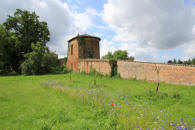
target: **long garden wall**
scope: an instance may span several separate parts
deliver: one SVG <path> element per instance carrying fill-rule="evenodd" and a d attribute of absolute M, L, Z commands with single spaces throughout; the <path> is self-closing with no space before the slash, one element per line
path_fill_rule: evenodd
<path fill-rule="evenodd" d="M 152 81 L 156 82 L 157 80 L 158 74 L 159 76 L 159 81 L 162 82 L 173 84 L 193 85 L 195 85 L 195 67 L 185 66 L 172 65 L 164 64 L 149 63 L 139 62 L 120 61 L 119 61 L 117 63 L 118 68 L 118 72 L 122 78 L 130 79 L 135 78 L 139 80 L 145 80 Z M 159 69 L 159 74 L 158 72 Z"/>
<path fill-rule="evenodd" d="M 136 62 L 124 61 L 118 60 L 117 63 L 117 71 L 120 75 L 122 78 L 129 79 L 145 80 L 155 82 L 157 82 L 159 76 L 159 81 L 162 82 L 166 83 L 175 84 L 191 85 L 195 86 L 195 67 L 193 66 L 172 65 L 166 64 L 155 63 L 141 62 Z M 84 60 L 79 60 L 79 64 L 78 68 L 79 72 L 90 72 L 91 67 L 92 68 L 101 73 L 105 75 L 110 75 L 112 70 L 111 64 L 110 64 L 109 60 L 89 59 L 82 59 Z"/>
<path fill-rule="evenodd" d="M 110 75 L 111 71 L 111 67 L 109 61 L 110 60 L 106 60 L 92 59 L 84 59 L 82 60 L 83 59 L 79 60 L 79 71 L 82 72 L 86 72 L 86 73 L 90 72 L 91 67 L 92 68 L 96 70 L 96 71 L 101 73 L 105 75 Z"/>

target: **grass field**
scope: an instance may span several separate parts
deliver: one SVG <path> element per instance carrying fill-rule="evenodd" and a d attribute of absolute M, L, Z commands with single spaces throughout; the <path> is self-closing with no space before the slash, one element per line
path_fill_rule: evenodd
<path fill-rule="evenodd" d="M 96 77 L 96 85 L 93 85 L 94 80 L 94 76 L 84 75 L 73 73 L 70 80 L 70 74 L 34 76 L 0 76 L 0 129 L 57 129 L 73 129 L 77 130 L 82 129 L 97 129 L 101 130 L 106 129 L 129 129 L 133 128 L 140 129 L 138 128 L 145 129 L 190 129 L 195 128 L 195 87 L 191 86 L 160 84 L 160 96 L 155 93 L 156 84 L 144 81 L 126 80 L 118 78 Z"/>

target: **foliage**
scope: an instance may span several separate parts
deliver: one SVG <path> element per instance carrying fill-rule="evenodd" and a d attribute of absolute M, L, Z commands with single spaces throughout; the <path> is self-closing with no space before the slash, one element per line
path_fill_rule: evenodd
<path fill-rule="evenodd" d="M 9 37 L 11 41 L 13 50 L 11 53 L 12 65 L 12 67 L 15 71 L 20 72 L 20 68 L 19 67 L 23 62 L 25 58 L 24 55 L 32 51 L 31 45 L 32 43 L 36 44 L 36 43 L 40 42 L 45 46 L 46 44 L 49 40 L 49 32 L 48 27 L 46 22 L 40 22 L 39 20 L 39 16 L 37 16 L 35 12 L 32 12 L 32 13 L 26 10 L 17 9 L 13 16 L 8 15 L 8 17 L 4 23 L 3 24 L 3 25 L 9 33 Z"/>
<path fill-rule="evenodd" d="M 12 47 L 10 43 L 7 30 L 1 25 L 0 26 L 0 74 L 4 74 L 10 71 L 11 67 L 11 59 L 12 61 L 11 57 Z"/>
<path fill-rule="evenodd" d="M 117 61 L 115 60 L 109 60 L 109 63 L 111 67 L 111 72 L 110 76 L 112 77 L 117 75 Z"/>
<path fill-rule="evenodd" d="M 72 73 L 72 81 L 69 80 L 69 74 L 33 76 L 1 76 L 0 79 L 0 116 L 0 129 L 79 129 L 96 129 L 100 130 L 109 129 L 117 129 L 115 130 L 127 129 L 190 129 L 195 127 L 195 113 L 194 109 L 195 101 L 195 94 L 194 87 L 179 85 L 161 84 L 160 96 L 156 95 L 155 91 L 150 91 L 155 88 L 156 84 L 151 82 L 130 80 L 115 78 L 101 77 L 97 77 L 97 87 L 92 87 L 94 76 L 86 75 L 81 75 L 77 73 Z"/>
<path fill-rule="evenodd" d="M 191 65 L 195 65 L 195 58 L 191 59 L 190 59 L 182 61 L 183 60 L 177 59 L 179 60 L 174 59 L 173 61 L 171 60 L 170 60 L 166 63 L 171 64 L 178 64 Z"/>
<path fill-rule="evenodd" d="M 128 57 L 128 54 L 126 50 L 122 51 L 124 50 L 119 50 L 115 51 L 112 55 L 112 52 L 108 52 L 105 56 L 101 57 L 104 59 L 108 59 L 121 60 L 127 60 L 134 61 L 134 57 L 131 57 L 133 56 Z"/>
<path fill-rule="evenodd" d="M 126 50 L 125 51 L 119 50 L 118 50 L 113 53 L 113 57 L 114 59 L 127 60 L 128 58 L 128 54 Z"/>
<path fill-rule="evenodd" d="M 58 62 L 58 55 L 56 53 L 49 51 L 46 49 L 47 50 L 43 57 L 42 64 L 42 72 L 40 73 L 58 73 L 62 72 L 62 68 L 64 67 L 60 67 L 60 64 Z"/>
<path fill-rule="evenodd" d="M 113 55 L 112 52 L 108 52 L 105 56 L 101 57 L 104 59 L 113 59 Z"/>
<path fill-rule="evenodd" d="M 39 42 L 36 44 L 32 44 L 31 46 L 32 50 L 33 51 L 26 54 L 25 55 L 26 60 L 21 64 L 22 73 L 25 74 L 29 75 L 30 74 L 38 74 L 49 73 L 59 71 L 59 68 L 55 68 L 58 66 L 58 58 L 57 54 L 54 53 L 49 51 L 49 49 L 41 43 Z"/>
<path fill-rule="evenodd" d="M 64 57 L 64 65 L 66 65 L 67 61 L 68 58 L 66 57 Z"/>

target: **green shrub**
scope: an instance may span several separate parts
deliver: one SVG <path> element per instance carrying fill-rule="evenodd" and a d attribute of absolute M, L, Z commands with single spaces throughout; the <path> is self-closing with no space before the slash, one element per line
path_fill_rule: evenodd
<path fill-rule="evenodd" d="M 59 66 L 58 59 L 58 55 L 53 52 L 50 52 L 48 48 L 41 43 L 39 42 L 36 44 L 32 44 L 32 52 L 30 52 L 24 55 L 26 59 L 25 60 L 21 65 L 20 67 L 21 67 L 22 74 L 28 75 L 33 74 L 38 74 L 51 73 L 62 72 L 63 69 Z"/>

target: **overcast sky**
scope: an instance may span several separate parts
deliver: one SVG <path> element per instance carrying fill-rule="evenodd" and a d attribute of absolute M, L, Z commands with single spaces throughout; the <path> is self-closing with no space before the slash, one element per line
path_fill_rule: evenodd
<path fill-rule="evenodd" d="M 184 60 L 195 57 L 195 4 L 193 0 L 0 0 L 0 23 L 4 22 L 8 14 L 14 15 L 13 14 L 17 8 L 34 11 L 40 16 L 40 21 L 47 21 L 51 34 L 51 40 L 48 44 L 51 50 L 55 51 L 61 58 L 67 55 L 67 42 L 70 38 L 78 34 L 88 34 L 97 36 L 101 38 L 100 50 L 101 56 L 106 54 L 109 51 L 113 52 L 118 49 L 127 50 L 130 56 L 134 56 L 136 61 L 166 62 L 170 59 L 177 58 Z"/>

